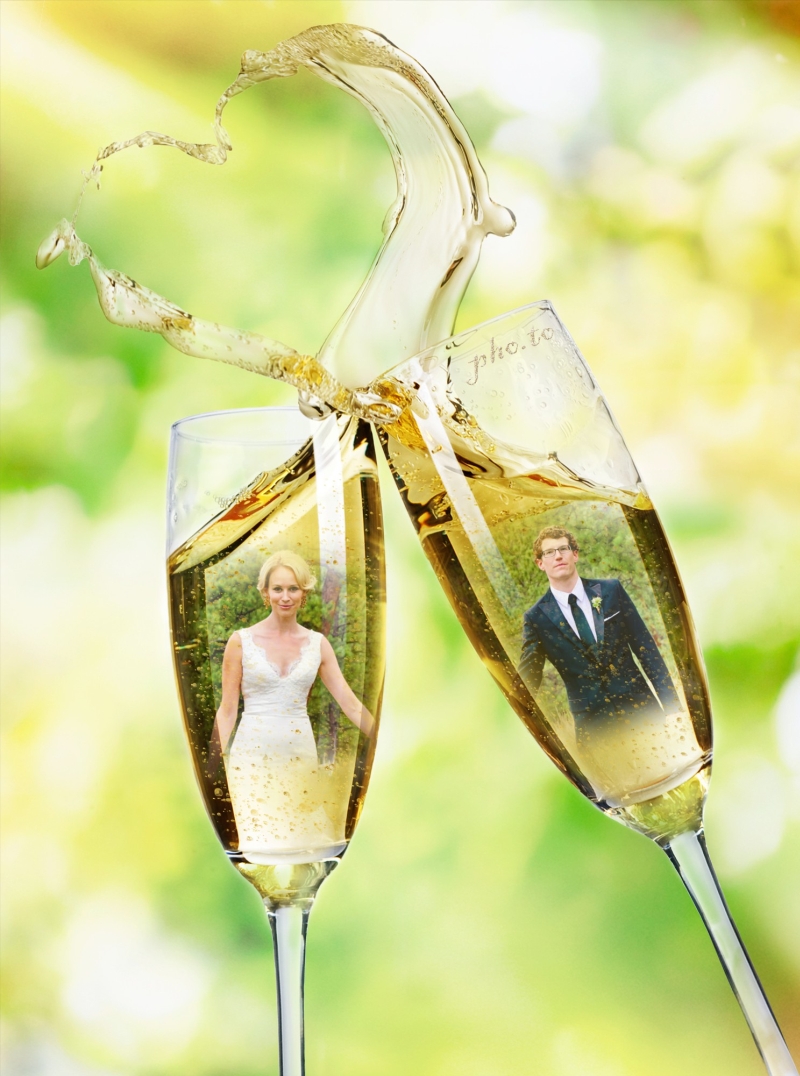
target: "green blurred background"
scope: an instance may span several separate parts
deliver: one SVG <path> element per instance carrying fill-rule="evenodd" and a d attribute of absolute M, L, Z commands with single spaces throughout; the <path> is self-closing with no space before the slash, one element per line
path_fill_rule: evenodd
<path fill-rule="evenodd" d="M 224 862 L 193 786 L 169 665 L 163 562 L 163 500 L 169 423 L 191 412 L 292 400 L 286 387 L 172 352 L 160 338 L 114 328 L 102 319 L 86 266 L 34 270 L 34 250 L 60 217 L 71 214 L 81 175 L 100 145 L 150 129 L 205 142 L 214 105 L 246 48 L 264 49 L 311 24 L 345 19 L 378 28 L 431 70 L 474 136 L 497 200 L 515 209 L 520 226 L 509 240 L 490 239 L 459 318 L 460 328 L 534 299 L 550 297 L 602 384 L 671 535 L 705 647 L 716 717 L 717 759 L 707 815 L 708 841 L 734 914 L 794 1052 L 800 1056 L 800 760 L 798 416 L 800 412 L 800 6 L 794 0 L 482 2 L 232 2 L 228 0 L 6 0 L 2 3 L 3 719 L 3 1071 L 9 1076 L 224 1076 L 277 1072 L 274 992 L 267 926 L 256 894 Z M 308 1073 L 401 1076 L 668 1076 L 759 1076 L 760 1062 L 705 932 L 667 859 L 649 842 L 601 817 L 556 773 L 506 706 L 462 636 L 387 482 L 391 655 L 378 761 L 361 826 L 341 870 L 323 889 L 312 919 L 307 977 Z M 235 150 L 225 168 L 209 168 L 169 150 L 132 151 L 107 162 L 102 193 L 88 192 L 79 230 L 101 258 L 198 315 L 316 350 L 368 270 L 394 190 L 390 158 L 366 111 L 344 94 L 304 73 L 238 97 L 226 115 Z"/>

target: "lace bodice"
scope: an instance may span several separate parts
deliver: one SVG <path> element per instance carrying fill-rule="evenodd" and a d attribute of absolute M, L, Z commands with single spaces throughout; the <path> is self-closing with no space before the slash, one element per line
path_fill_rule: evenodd
<path fill-rule="evenodd" d="M 311 631 L 302 648 L 298 657 L 290 666 L 286 674 L 282 677 L 278 668 L 267 657 L 266 652 L 252 639 L 252 629 L 239 629 L 242 646 L 242 691 L 245 713 L 276 718 L 306 716 L 306 707 L 308 694 L 317 676 L 321 661 L 321 634 Z"/>

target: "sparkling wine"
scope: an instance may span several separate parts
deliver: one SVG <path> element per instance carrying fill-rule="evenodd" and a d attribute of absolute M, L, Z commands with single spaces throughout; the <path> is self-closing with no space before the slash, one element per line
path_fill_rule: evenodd
<path fill-rule="evenodd" d="M 169 145 L 206 163 L 223 164 L 231 145 L 220 118 L 229 100 L 252 85 L 305 68 L 363 101 L 387 139 L 397 176 L 397 197 L 384 222 L 385 238 L 372 270 L 315 359 L 261 335 L 202 320 L 119 272 L 104 268 L 75 230 L 78 209 L 42 242 L 35 260 L 42 269 L 66 251 L 73 266 L 87 259 L 103 312 L 115 324 L 159 333 L 177 349 L 287 381 L 297 388 L 305 415 L 345 414 L 337 423 L 348 518 L 346 553 L 331 559 L 316 618 L 338 640 L 347 678 L 377 718 L 383 671 L 383 567 L 379 548 L 355 536 L 376 531 L 377 494 L 373 455 L 359 418 L 376 422 L 394 477 L 425 550 L 467 634 L 511 704 L 555 764 L 597 807 L 662 844 L 680 872 L 706 923 L 771 1076 L 797 1076 L 792 1060 L 722 900 L 702 843 L 702 811 L 711 763 L 711 725 L 704 671 L 683 589 L 661 525 L 594 379 L 547 302 L 424 351 L 388 376 L 375 375 L 452 332 L 456 312 L 487 234 L 508 235 L 515 225 L 512 213 L 490 200 L 486 178 L 467 135 L 430 75 L 375 31 L 342 24 L 311 29 L 267 53 L 245 52 L 239 76 L 218 101 L 214 144 L 200 146 L 151 131 L 103 149 L 85 179 L 99 181 L 105 159 L 131 146 Z M 374 746 L 317 699 L 308 707 L 314 723 L 315 758 L 272 779 L 243 777 L 215 731 L 220 647 L 231 631 L 255 619 L 253 608 L 229 600 L 280 531 L 314 560 L 326 528 L 312 514 L 325 502 L 325 476 L 315 472 L 316 453 L 307 445 L 289 463 L 248 480 L 174 550 L 169 561 L 171 609 L 177 675 L 195 767 L 209 814 L 230 857 L 266 900 L 274 931 L 281 1018 L 281 1072 L 288 1076 L 303 1072 L 302 979 L 305 923 L 314 894 L 350 838 L 363 798 Z M 582 584 L 567 603 L 554 575 L 580 558 Z"/>
<path fill-rule="evenodd" d="M 390 462 L 424 546 L 467 631 L 506 694 L 551 757 L 597 804 L 651 833 L 668 832 L 701 807 L 710 756 L 710 725 L 702 666 L 682 590 L 661 527 L 638 478 L 622 486 L 613 473 L 600 483 L 590 477 L 595 457 L 607 455 L 605 443 L 592 441 L 584 415 L 582 428 L 561 430 L 567 453 L 544 453 L 541 458 L 503 457 L 513 439 L 513 422 L 505 422 L 503 439 L 487 435 L 463 401 L 452 412 L 450 426 L 464 459 L 479 445 L 479 463 L 460 480 L 467 514 L 452 510 L 452 489 L 440 481 L 437 432 L 419 421 L 421 401 L 414 379 L 373 377 L 432 340 L 447 338 L 486 234 L 507 235 L 514 227 L 513 215 L 489 197 L 487 181 L 471 141 L 436 84 L 418 64 L 373 30 L 343 24 L 309 29 L 267 53 L 245 52 L 239 76 L 218 100 L 214 144 L 191 144 L 151 131 L 102 149 L 86 181 L 97 180 L 107 159 L 131 146 L 169 145 L 205 163 L 223 164 L 231 147 L 221 116 L 231 98 L 261 82 L 293 75 L 301 66 L 363 100 L 387 139 L 395 165 L 398 195 L 386 218 L 384 242 L 369 275 L 315 359 L 260 335 L 203 321 L 118 272 L 105 269 L 75 231 L 75 219 L 63 221 L 41 246 L 36 263 L 44 267 L 66 250 L 73 265 L 87 258 L 105 315 L 118 324 L 159 333 L 181 351 L 238 365 L 295 384 L 309 413 L 323 414 L 329 407 L 382 424 Z M 521 620 L 541 581 L 531 563 L 532 529 L 566 517 L 587 547 L 599 519 L 611 544 L 625 556 L 621 570 L 667 667 L 675 692 L 667 712 L 630 713 L 620 722 L 574 724 L 562 685 L 549 667 L 535 684 L 520 674 Z M 539 322 L 530 339 L 504 341 L 503 359 L 517 364 L 567 337 L 557 323 Z M 498 343 L 462 362 L 464 389 L 485 384 L 500 354 Z M 526 421 L 547 430 L 546 400 L 536 400 Z M 568 367 L 565 374 L 592 382 L 586 368 Z"/>
<path fill-rule="evenodd" d="M 468 637 L 516 712 L 560 770 L 602 810 L 661 841 L 698 824 L 711 761 L 711 724 L 705 673 L 684 593 L 664 532 L 604 402 L 584 362 L 546 302 L 520 312 L 515 324 L 483 339 L 470 332 L 451 349 L 433 348 L 382 382 L 382 392 L 406 406 L 401 420 L 381 427 L 381 439 L 398 488 L 427 555 Z M 548 577 L 532 552 L 537 535 L 547 526 L 570 532 L 579 547 L 579 575 L 586 581 L 598 640 L 587 647 L 590 659 L 574 673 L 558 653 L 583 645 L 552 599 L 548 607 L 536 602 L 549 596 Z M 553 660 L 532 657 L 524 625 L 533 607 L 552 610 L 541 622 Z"/>
<path fill-rule="evenodd" d="M 385 585 L 376 466 L 370 428 L 358 419 L 327 419 L 327 467 L 333 462 L 341 485 L 343 514 L 339 534 L 330 535 L 337 521 L 325 517 L 326 481 L 330 487 L 330 475 L 320 474 L 320 450 L 318 434 L 278 467 L 254 477 L 232 496 L 204 490 L 220 507 L 218 514 L 179 545 L 169 557 L 168 570 L 174 660 L 186 731 L 201 792 L 211 820 L 227 854 L 257 887 L 278 885 L 282 870 L 294 887 L 307 865 L 341 856 L 353 832 L 363 803 L 375 748 L 376 734 L 368 736 L 344 717 L 318 678 L 311 690 L 307 706 L 317 750 L 297 750 L 291 759 L 266 757 L 249 766 L 235 751 L 238 726 L 224 746 L 214 719 L 220 702 L 222 652 L 231 633 L 259 621 L 266 613 L 255 585 L 262 562 L 277 549 L 290 548 L 313 565 L 330 564 L 298 619 L 331 642 L 347 682 L 377 723 L 383 686 Z M 171 489 L 172 509 L 177 517 L 185 489 Z M 206 475 L 206 482 L 213 487 L 214 475 Z"/>

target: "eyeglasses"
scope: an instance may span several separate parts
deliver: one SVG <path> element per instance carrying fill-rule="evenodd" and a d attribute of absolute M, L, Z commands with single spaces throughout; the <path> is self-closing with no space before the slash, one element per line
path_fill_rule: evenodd
<path fill-rule="evenodd" d="M 557 553 L 561 554 L 562 556 L 571 551 L 571 545 L 563 545 L 553 549 L 543 550 L 539 559 L 550 559 Z"/>

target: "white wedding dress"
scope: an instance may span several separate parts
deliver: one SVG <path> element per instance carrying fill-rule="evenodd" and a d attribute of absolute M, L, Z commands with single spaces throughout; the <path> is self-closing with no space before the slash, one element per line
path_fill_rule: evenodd
<path fill-rule="evenodd" d="M 251 628 L 239 630 L 242 649 L 242 692 L 245 707 L 226 760 L 227 779 L 239 837 L 239 851 L 252 863 L 309 862 L 337 855 L 345 846 L 343 826 L 334 822 L 325 807 L 330 795 L 325 795 L 329 777 L 319 765 L 315 741 L 307 710 L 307 698 L 320 668 L 322 635 L 311 630 L 299 655 L 283 676 L 252 637 Z"/>

